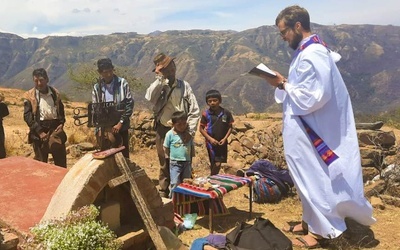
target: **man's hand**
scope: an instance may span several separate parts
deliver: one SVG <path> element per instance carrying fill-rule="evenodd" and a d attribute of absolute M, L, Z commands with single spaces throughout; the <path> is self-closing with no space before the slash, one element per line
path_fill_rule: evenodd
<path fill-rule="evenodd" d="M 42 132 L 38 135 L 40 136 L 40 140 L 43 142 L 48 140 L 49 138 L 49 133 Z"/>
<path fill-rule="evenodd" d="M 60 124 L 55 130 L 55 132 L 57 132 L 63 129 L 63 124 Z"/>
<path fill-rule="evenodd" d="M 279 83 L 284 82 L 287 80 L 286 78 L 282 76 L 279 72 L 275 71 L 273 72 L 275 72 L 277 76 L 276 77 L 272 77 L 262 76 L 261 77 L 265 79 L 268 83 L 274 87 L 277 87 Z"/>
<path fill-rule="evenodd" d="M 117 124 L 113 126 L 112 131 L 114 134 L 119 133 L 119 132 L 122 127 L 122 123 L 118 122 Z"/>

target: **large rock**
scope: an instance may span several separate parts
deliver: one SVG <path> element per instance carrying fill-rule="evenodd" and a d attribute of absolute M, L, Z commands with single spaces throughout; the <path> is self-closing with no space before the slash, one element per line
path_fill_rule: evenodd
<path fill-rule="evenodd" d="M 385 148 L 390 148 L 396 144 L 396 138 L 393 131 L 386 132 L 384 131 L 376 130 L 378 131 L 372 130 L 359 130 L 358 132 L 357 130 L 358 137 L 360 144 L 360 146 L 368 145 L 372 145 L 379 146 Z"/>
<path fill-rule="evenodd" d="M 383 125 L 384 124 L 383 121 L 376 121 L 378 122 L 370 123 L 356 123 L 356 129 L 365 130 L 376 130 L 380 129 Z"/>

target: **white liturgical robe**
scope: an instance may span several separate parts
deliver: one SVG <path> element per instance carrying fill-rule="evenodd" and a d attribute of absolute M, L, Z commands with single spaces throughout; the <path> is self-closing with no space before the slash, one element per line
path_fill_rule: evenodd
<path fill-rule="evenodd" d="M 376 221 L 372 216 L 372 208 L 364 195 L 360 154 L 353 113 L 350 98 L 345 84 L 335 63 L 331 52 L 324 46 L 318 43 L 313 43 L 300 52 L 291 62 L 287 83 L 285 85 L 285 90 L 275 89 L 275 100 L 283 105 L 283 134 L 285 157 L 296 188 L 301 200 L 303 211 L 303 219 L 308 225 L 309 231 L 327 238 L 336 238 L 347 229 L 343 218 L 349 217 L 364 225 L 371 225 Z M 300 115 L 316 133 L 339 158 L 328 166 L 321 158 L 312 143 L 300 120 Z M 309 38 L 305 38 L 300 44 L 304 43 Z"/>

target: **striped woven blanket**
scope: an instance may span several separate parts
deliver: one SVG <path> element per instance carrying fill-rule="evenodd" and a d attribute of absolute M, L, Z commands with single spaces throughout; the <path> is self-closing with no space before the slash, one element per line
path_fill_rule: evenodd
<path fill-rule="evenodd" d="M 173 191 L 173 203 L 175 212 L 179 214 L 196 213 L 201 216 L 208 214 L 208 209 L 209 203 L 212 207 L 214 215 L 228 214 L 228 211 L 222 199 L 223 195 L 231 191 L 251 183 L 251 179 L 246 177 L 241 177 L 233 175 L 223 174 L 209 176 L 209 182 L 214 185 L 218 185 L 218 187 L 208 190 L 202 187 L 199 187 L 185 183 L 179 184 Z"/>

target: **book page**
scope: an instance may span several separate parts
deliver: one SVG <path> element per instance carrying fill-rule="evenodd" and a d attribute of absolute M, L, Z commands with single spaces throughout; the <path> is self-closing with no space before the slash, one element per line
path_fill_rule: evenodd
<path fill-rule="evenodd" d="M 265 64 L 261 63 L 260 64 L 250 70 L 248 73 L 251 74 L 259 76 L 274 77 L 276 77 L 276 73 L 266 66 Z"/>

